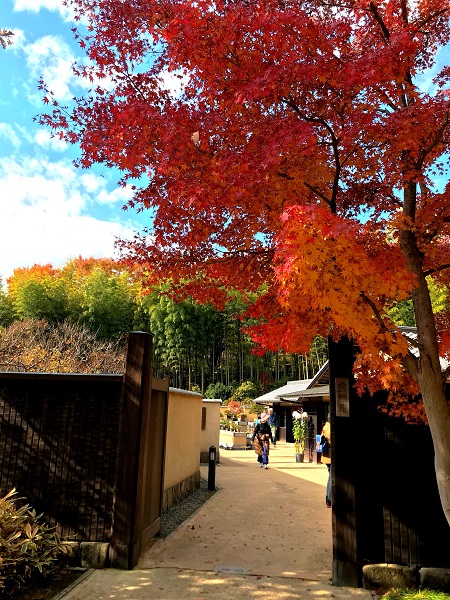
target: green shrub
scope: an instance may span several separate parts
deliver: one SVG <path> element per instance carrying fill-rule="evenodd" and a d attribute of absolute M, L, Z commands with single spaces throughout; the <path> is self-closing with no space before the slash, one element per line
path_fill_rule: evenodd
<path fill-rule="evenodd" d="M 266 407 L 263 405 L 255 403 L 252 403 L 249 409 L 249 412 L 253 414 L 260 414 L 264 412 L 266 412 Z"/>
<path fill-rule="evenodd" d="M 18 492 L 14 489 L 0 500 L 0 596 L 13 593 L 27 579 L 37 573 L 43 573 L 56 563 L 58 559 L 69 553 L 69 545 L 61 540 L 54 528 L 50 529 L 44 524 L 40 522 L 42 515 L 36 516 L 34 509 L 27 505 L 17 507 L 18 498 L 14 498 Z"/>
<path fill-rule="evenodd" d="M 219 382 L 215 382 L 217 383 L 211 384 L 207 388 L 205 394 L 205 398 L 210 399 L 220 399 L 223 401 L 229 399 L 233 390 L 232 386 L 227 386 Z"/>
<path fill-rule="evenodd" d="M 220 428 L 224 430 L 234 431 L 239 432 L 240 430 L 239 424 L 231 419 L 221 419 L 220 422 Z"/>
<path fill-rule="evenodd" d="M 238 403 L 247 406 L 251 405 L 253 399 L 261 394 L 261 389 L 259 385 L 251 381 L 243 381 L 233 392 L 231 398 Z"/>

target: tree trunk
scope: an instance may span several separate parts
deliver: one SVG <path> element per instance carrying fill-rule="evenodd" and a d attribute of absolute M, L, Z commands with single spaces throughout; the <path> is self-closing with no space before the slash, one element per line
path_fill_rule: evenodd
<path fill-rule="evenodd" d="M 280 377 L 279 376 L 279 352 L 277 349 L 275 356 L 275 378 L 277 381 Z"/>
<path fill-rule="evenodd" d="M 188 371 L 188 390 L 191 390 L 191 356 L 189 351 L 188 356 L 188 365 L 187 363 Z"/>
<path fill-rule="evenodd" d="M 419 358 L 414 361 L 414 366 L 409 369 L 419 386 L 427 417 L 433 442 L 437 483 L 444 513 L 450 526 L 450 416 L 447 399 L 445 393 L 445 381 L 442 371 L 438 354 L 438 349 L 433 316 L 426 281 L 413 293 L 413 302 L 416 318 L 416 323 L 418 332 Z"/>
<path fill-rule="evenodd" d="M 445 394 L 442 388 L 439 384 L 432 369 L 427 365 L 420 374 L 418 379 L 429 424 L 434 447 L 436 476 L 439 493 L 443 510 L 450 526 L 450 415 Z"/>
<path fill-rule="evenodd" d="M 419 357 L 410 355 L 404 359 L 404 364 L 418 384 L 422 397 L 428 421 L 433 442 L 435 457 L 435 466 L 438 489 L 444 513 L 450 526 L 450 415 L 447 400 L 445 394 L 445 379 L 440 363 L 435 323 L 429 291 L 422 265 L 422 259 L 414 233 L 410 230 L 401 230 L 400 235 L 401 247 L 411 270 L 417 277 L 418 286 L 412 291 L 412 299 L 416 321 L 419 350 Z M 404 202 L 405 214 L 413 217 L 415 193 L 415 183 L 405 188 L 405 198 Z"/>
<path fill-rule="evenodd" d="M 201 390 L 203 396 L 204 394 L 205 376 L 205 367 L 204 363 L 202 363 L 201 368 Z"/>

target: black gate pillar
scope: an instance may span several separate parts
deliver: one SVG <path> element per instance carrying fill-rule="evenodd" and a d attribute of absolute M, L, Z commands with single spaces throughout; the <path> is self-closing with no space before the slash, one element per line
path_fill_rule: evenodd
<path fill-rule="evenodd" d="M 362 432 L 364 423 L 358 423 L 358 399 L 354 390 L 352 370 L 354 361 L 354 343 L 347 338 L 343 338 L 338 342 L 329 341 L 331 439 L 332 461 L 331 473 L 332 477 L 332 534 L 333 550 L 332 583 L 337 586 L 359 587 L 361 583 L 361 566 L 358 561 L 355 492 L 355 483 L 358 478 L 358 432 Z"/>

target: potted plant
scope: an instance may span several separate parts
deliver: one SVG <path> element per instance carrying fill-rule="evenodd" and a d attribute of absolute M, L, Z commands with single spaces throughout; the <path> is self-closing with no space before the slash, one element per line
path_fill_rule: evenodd
<path fill-rule="evenodd" d="M 240 430 L 246 432 L 247 430 L 247 416 L 244 412 L 240 412 L 237 416 Z"/>
<path fill-rule="evenodd" d="M 227 405 L 228 411 L 230 411 L 232 415 L 231 419 L 232 418 L 236 420 L 238 419 L 238 415 L 241 411 L 241 407 L 239 403 L 233 400 L 230 400 Z"/>
<path fill-rule="evenodd" d="M 228 449 L 246 449 L 247 445 L 247 437 L 246 432 L 241 432 L 238 422 L 228 418 L 223 425 L 221 421 L 219 441 L 219 446 Z"/>
<path fill-rule="evenodd" d="M 296 462 L 304 462 L 304 455 L 307 435 L 308 423 L 308 417 L 307 413 L 302 411 L 297 413 L 297 411 L 292 414 L 294 418 L 292 428 L 295 446 Z"/>

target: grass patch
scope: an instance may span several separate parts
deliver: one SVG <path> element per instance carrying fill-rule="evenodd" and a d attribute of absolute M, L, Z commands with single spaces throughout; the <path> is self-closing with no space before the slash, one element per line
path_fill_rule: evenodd
<path fill-rule="evenodd" d="M 430 590 L 414 590 L 396 589 L 392 589 L 382 596 L 382 600 L 450 600 L 450 595 L 442 592 Z"/>

